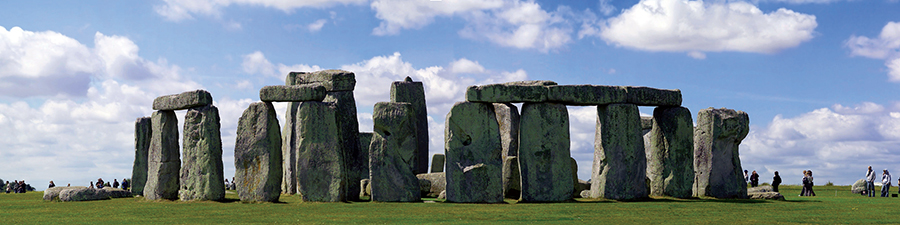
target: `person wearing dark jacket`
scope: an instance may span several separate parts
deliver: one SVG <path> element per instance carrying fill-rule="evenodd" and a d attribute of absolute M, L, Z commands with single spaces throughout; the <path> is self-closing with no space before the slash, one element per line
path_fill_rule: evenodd
<path fill-rule="evenodd" d="M 754 170 L 750 176 L 750 183 L 751 187 L 757 187 L 759 182 L 759 177 L 758 173 Z"/>
<path fill-rule="evenodd" d="M 774 175 L 772 185 L 773 187 L 773 191 L 775 192 L 779 192 L 778 186 L 782 183 L 782 181 L 781 177 L 779 175 L 778 171 L 776 171 L 774 172 L 775 176 Z"/>

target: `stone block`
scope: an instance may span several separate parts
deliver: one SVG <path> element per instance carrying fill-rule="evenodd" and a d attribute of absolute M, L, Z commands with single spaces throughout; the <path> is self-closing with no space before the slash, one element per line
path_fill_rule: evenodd
<path fill-rule="evenodd" d="M 598 117 L 595 140 L 595 148 L 591 182 L 591 198 L 604 198 L 616 200 L 626 200 L 647 198 L 649 193 L 646 182 L 646 158 L 643 140 L 641 134 L 641 124 L 640 113 L 636 104 L 611 104 L 597 107 Z"/>
<path fill-rule="evenodd" d="M 520 174 L 518 156 L 506 156 L 502 166 L 502 183 L 503 191 L 505 198 L 516 199 L 520 199 L 521 195 L 521 178 Z"/>
<path fill-rule="evenodd" d="M 552 81 L 518 81 L 514 82 L 476 86 L 471 86 L 467 88 L 466 97 L 466 101 L 473 102 L 502 103 L 529 102 L 546 102 L 549 91 L 549 86 L 558 84 Z"/>
<path fill-rule="evenodd" d="M 591 85 L 558 85 L 549 87 L 549 95 L 547 99 L 550 102 L 560 103 L 568 105 L 580 105 L 584 106 L 591 105 L 603 105 L 615 103 L 622 103 L 626 102 L 626 88 L 621 86 Z"/>
<path fill-rule="evenodd" d="M 432 158 L 431 169 L 430 173 L 435 173 L 444 172 L 445 162 L 445 155 L 443 154 L 434 154 Z"/>
<path fill-rule="evenodd" d="M 281 134 L 282 145 L 281 143 L 282 163 L 282 177 L 281 192 L 284 194 L 295 194 L 297 190 L 297 180 L 296 168 L 297 158 L 296 154 L 299 147 L 299 137 L 296 133 L 295 129 L 297 128 L 297 111 L 299 108 L 300 102 L 288 102 L 285 114 L 285 118 Z"/>
<path fill-rule="evenodd" d="M 447 201 L 451 202 L 474 203 L 498 203 L 503 202 L 502 173 L 502 150 L 498 125 L 492 104 L 488 103 L 464 102 L 457 102 L 446 116 L 445 123 L 445 143 L 447 188 L 446 193 Z"/>
<path fill-rule="evenodd" d="M 169 110 L 180 110 L 203 106 L 210 105 L 213 103 L 213 99 L 210 93 L 205 90 L 197 90 L 193 91 L 190 91 L 177 94 L 162 96 L 156 98 L 153 103 L 153 109 L 162 111 Z"/>
<path fill-rule="evenodd" d="M 248 202 L 277 202 L 280 196 L 283 171 L 282 169 L 281 136 L 276 113 L 272 104 L 268 102 L 257 102 L 251 104 L 243 113 L 238 122 L 236 142 L 234 152 L 236 189 L 241 201 Z"/>
<path fill-rule="evenodd" d="M 286 79 L 286 84 L 289 85 L 316 84 L 322 84 L 328 92 L 337 91 L 353 91 L 356 83 L 355 74 L 352 72 L 340 70 L 322 70 L 324 71 L 308 72 L 290 72 Z"/>
<path fill-rule="evenodd" d="M 432 198 L 436 198 L 442 192 L 446 189 L 446 183 L 447 185 L 445 173 L 441 172 L 437 172 L 439 173 L 435 173 L 417 174 L 416 176 L 420 181 L 425 180 L 429 181 L 430 186 L 427 192 L 424 196 Z"/>
<path fill-rule="evenodd" d="M 151 118 L 151 141 L 148 153 L 148 173 L 143 192 L 145 199 L 151 200 L 164 199 L 173 200 L 178 198 L 180 168 L 181 164 L 179 147 L 178 143 L 179 137 L 177 126 L 178 122 L 174 111 L 155 111 Z"/>
<path fill-rule="evenodd" d="M 520 129 L 518 160 L 521 177 L 521 185 L 522 193 L 520 201 L 525 202 L 559 202 L 571 199 L 574 188 L 570 151 L 569 122 L 569 116 L 565 105 L 553 103 L 524 103 L 522 109 L 520 126 L 526 129 Z"/>
<path fill-rule="evenodd" d="M 694 166 L 695 177 L 693 189 L 693 196 L 707 196 L 719 198 L 747 198 L 747 185 L 744 180 L 739 155 L 739 145 L 749 132 L 749 118 L 746 112 L 723 108 L 717 109 L 711 108 L 699 110 L 697 118 L 697 125 L 694 131 Z"/>
<path fill-rule="evenodd" d="M 415 115 L 416 123 L 417 150 L 415 162 L 415 174 L 424 173 L 428 173 L 428 165 L 429 143 L 427 112 L 424 88 L 422 82 L 415 82 L 408 76 L 405 81 L 397 81 L 392 83 L 390 93 L 391 102 L 406 102 L 411 104 Z"/>
<path fill-rule="evenodd" d="M 189 109 L 185 115 L 185 119 L 183 127 L 183 164 L 181 168 L 179 197 L 182 201 L 199 200 L 206 200 L 219 201 L 224 200 L 225 192 L 222 153 L 222 146 L 220 130 L 220 119 L 218 109 L 212 105 Z"/>
<path fill-rule="evenodd" d="M 320 84 L 305 84 L 303 85 L 282 85 L 266 86 L 260 89 L 260 100 L 266 102 L 270 101 L 273 102 L 291 102 L 314 101 L 321 101 L 325 98 L 326 92 L 324 87 Z"/>
<path fill-rule="evenodd" d="M 677 89 L 672 90 L 651 88 L 647 87 L 642 87 L 626 86 L 627 98 L 625 102 L 641 106 L 680 106 L 682 102 L 682 98 L 681 91 Z"/>
<path fill-rule="evenodd" d="M 297 126 L 295 130 L 298 137 L 297 168 L 297 191 L 303 201 L 322 202 L 337 202 L 345 200 L 346 189 L 348 184 L 345 178 L 347 171 L 341 144 L 338 134 L 339 130 L 336 121 L 336 107 L 334 103 L 314 102 L 301 102 L 297 114 Z"/>
<path fill-rule="evenodd" d="M 652 128 L 648 135 L 649 143 L 649 151 L 647 161 L 647 174 L 650 184 L 650 195 L 657 196 L 669 196 L 679 198 L 691 198 L 694 174 L 693 165 L 693 122 L 690 111 L 683 107 L 658 107 L 653 111 Z"/>
<path fill-rule="evenodd" d="M 141 117 L 136 120 L 135 125 L 135 159 L 133 163 L 133 167 L 131 179 L 131 190 L 134 195 L 143 195 L 143 190 L 147 180 L 149 147 L 151 142 L 152 134 L 152 130 L 151 117 Z"/>
<path fill-rule="evenodd" d="M 370 183 L 371 187 L 372 201 L 383 202 L 416 202 L 421 200 L 419 182 L 414 173 L 415 169 L 414 164 L 417 150 L 416 133 L 416 120 L 414 111 L 410 103 L 379 102 L 375 104 L 373 111 L 374 132 L 369 149 Z"/>
<path fill-rule="evenodd" d="M 362 161 L 361 168 L 359 168 L 359 174 L 362 175 L 361 179 L 369 179 L 370 174 L 369 167 L 369 161 L 370 145 L 372 140 L 373 134 L 372 132 L 360 132 L 359 135 L 360 157 Z"/>
<path fill-rule="evenodd" d="M 520 115 L 517 107 L 510 103 L 493 103 L 494 109 L 500 130 L 502 152 L 501 156 L 518 156 Z"/>
<path fill-rule="evenodd" d="M 336 91 L 332 92 L 328 92 L 324 102 L 332 103 L 335 109 L 335 123 L 337 127 L 338 152 L 342 154 L 343 166 L 344 171 L 340 174 L 344 181 L 345 185 L 343 185 L 345 200 L 352 201 L 359 201 L 359 197 L 355 194 L 360 192 L 359 188 L 356 184 L 362 179 L 368 178 L 367 168 L 368 164 L 367 158 L 368 152 L 362 153 L 359 144 L 359 128 L 355 98 L 353 91 Z"/>

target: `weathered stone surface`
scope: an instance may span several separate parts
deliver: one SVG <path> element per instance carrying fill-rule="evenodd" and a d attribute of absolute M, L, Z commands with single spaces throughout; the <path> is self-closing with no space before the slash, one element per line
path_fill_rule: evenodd
<path fill-rule="evenodd" d="M 328 92 L 337 91 L 353 91 L 356 83 L 355 74 L 352 72 L 340 70 L 322 70 L 324 71 L 308 72 L 290 72 L 286 79 L 286 85 L 293 85 L 310 84 L 314 83 L 323 85 Z"/>
<path fill-rule="evenodd" d="M 521 178 L 520 174 L 518 156 L 506 156 L 502 166 L 502 183 L 503 191 L 505 198 L 520 199 L 521 195 Z"/>
<path fill-rule="evenodd" d="M 182 92 L 184 93 L 162 96 L 158 97 L 154 100 L 152 109 L 164 111 L 167 110 L 181 110 L 213 104 L 213 99 L 210 93 L 205 90 L 194 90 L 196 91 Z"/>
<path fill-rule="evenodd" d="M 59 200 L 64 202 L 75 201 L 82 201 L 103 200 L 110 199 L 109 193 L 102 189 L 88 188 L 74 188 L 70 189 L 64 189 L 59 192 Z"/>
<path fill-rule="evenodd" d="M 132 197 L 132 195 L 130 191 L 124 190 L 120 188 L 104 187 L 104 188 L 100 190 L 107 192 L 107 195 L 111 198 L 119 198 Z"/>
<path fill-rule="evenodd" d="M 299 146 L 299 137 L 296 133 L 297 123 L 297 111 L 299 108 L 300 102 L 289 102 L 285 114 L 285 118 L 281 134 L 282 145 L 281 143 L 282 165 L 282 177 L 281 192 L 284 194 L 295 194 L 297 190 L 297 177 L 296 170 L 297 156 L 296 156 Z"/>
<path fill-rule="evenodd" d="M 179 197 L 182 201 L 197 200 L 208 200 L 217 201 L 224 200 L 225 194 L 221 136 L 220 131 L 220 121 L 218 109 L 212 105 L 189 109 L 185 115 L 185 119 L 183 127 L 183 164 L 181 168 Z"/>
<path fill-rule="evenodd" d="M 239 120 L 237 131 L 236 143 L 234 152 L 236 189 L 242 202 L 277 202 L 279 198 L 283 172 L 282 168 L 281 135 L 276 113 L 272 104 L 267 102 L 257 102 L 251 104 L 243 113 Z"/>
<path fill-rule="evenodd" d="M 446 157 L 447 201 L 452 202 L 479 203 L 498 203 L 503 202 L 501 142 L 498 125 L 492 104 L 471 102 L 457 102 L 446 116 L 445 123 L 445 151 Z"/>
<path fill-rule="evenodd" d="M 658 107 L 654 110 L 652 129 L 649 134 L 649 151 L 647 161 L 647 176 L 650 182 L 650 194 L 654 196 L 670 196 L 678 198 L 688 198 L 692 196 L 692 192 L 694 176 L 693 163 L 693 122 L 690 111 L 683 107 Z"/>
<path fill-rule="evenodd" d="M 591 198 L 591 194 L 590 190 L 584 190 L 579 193 L 580 198 Z"/>
<path fill-rule="evenodd" d="M 466 97 L 466 101 L 473 102 L 503 103 L 524 102 L 545 102 L 549 93 L 549 86 L 558 84 L 552 81 L 518 81 L 514 82 L 476 86 L 471 86 L 467 88 Z"/>
<path fill-rule="evenodd" d="M 648 197 L 649 191 L 646 184 L 646 163 L 645 154 L 641 132 L 641 125 L 640 114 L 637 106 L 632 104 L 612 104 L 597 107 L 598 117 L 595 140 L 595 148 L 591 182 L 591 197 L 620 200 L 639 199 Z"/>
<path fill-rule="evenodd" d="M 438 199 L 446 199 L 446 191 L 447 190 L 443 191 L 438 195 Z"/>
<path fill-rule="evenodd" d="M 739 155 L 739 145 L 749 132 L 749 117 L 745 112 L 722 108 L 718 109 L 709 108 L 700 110 L 697 117 L 697 126 L 694 132 L 694 163 L 695 177 L 693 189 L 693 196 L 707 196 L 719 198 L 747 198 L 747 191 L 743 176 Z"/>
<path fill-rule="evenodd" d="M 411 104 L 416 118 L 416 135 L 417 149 L 415 163 L 415 174 L 428 173 L 428 165 L 429 143 L 427 112 L 424 88 L 422 82 L 413 82 L 408 76 L 406 81 L 397 81 L 392 83 L 390 93 L 391 102 L 406 102 Z"/>
<path fill-rule="evenodd" d="M 748 195 L 750 199 L 755 199 L 774 200 L 780 200 L 784 201 L 785 199 L 783 195 L 777 192 L 756 192 L 752 193 L 748 193 L 750 194 Z"/>
<path fill-rule="evenodd" d="M 445 155 L 443 154 L 434 154 L 432 158 L 431 168 L 430 173 L 435 173 L 444 172 L 445 160 Z"/>
<path fill-rule="evenodd" d="M 428 194 L 429 196 L 432 184 L 433 183 L 429 180 L 420 178 L 419 180 L 418 178 L 420 189 L 420 196 L 423 197 L 428 197 Z"/>
<path fill-rule="evenodd" d="M 586 190 L 590 189 L 590 188 L 589 184 L 586 188 L 582 188 L 580 185 L 577 173 L 578 173 L 578 168 L 577 161 L 572 157 L 570 157 L 571 177 L 573 186 L 573 190 L 571 194 L 572 194 L 573 198 L 577 198 L 580 197 L 580 193 L 582 190 Z"/>
<path fill-rule="evenodd" d="M 445 173 L 441 172 L 437 173 L 417 174 L 416 177 L 420 180 L 428 180 L 430 184 L 429 190 L 427 192 L 424 196 L 434 198 L 438 196 L 442 192 L 446 189 L 446 185 L 447 183 Z"/>
<path fill-rule="evenodd" d="M 677 89 L 672 90 L 651 88 L 647 87 L 642 87 L 626 86 L 626 102 L 629 103 L 641 106 L 680 106 L 682 102 L 682 98 L 681 91 Z"/>
<path fill-rule="evenodd" d="M 344 185 L 341 185 L 344 192 L 344 199 L 350 201 L 358 201 L 359 199 L 356 194 L 360 191 L 356 185 L 360 180 L 368 177 L 368 173 L 364 173 L 363 166 L 367 167 L 367 158 L 363 158 L 369 153 L 362 154 L 359 144 L 359 128 L 355 98 L 352 91 L 336 91 L 334 92 L 328 92 L 324 102 L 333 103 L 335 110 L 335 123 L 337 127 L 338 152 L 342 155 L 343 172 L 341 172 L 341 176 L 344 180 Z"/>
<path fill-rule="evenodd" d="M 324 100 L 326 93 L 325 87 L 317 83 L 312 84 L 296 85 L 282 85 L 266 86 L 260 89 L 260 101 L 285 102 L 319 101 Z"/>
<path fill-rule="evenodd" d="M 753 187 L 747 188 L 748 193 L 761 192 L 773 192 L 773 187 L 768 185 L 763 186 Z"/>
<path fill-rule="evenodd" d="M 133 167 L 131 179 L 131 190 L 134 195 L 143 195 L 143 190 L 147 180 L 149 147 L 151 142 L 152 135 L 152 130 L 151 117 L 141 117 L 136 120 L 135 125 L 135 159 L 133 163 Z"/>
<path fill-rule="evenodd" d="M 866 190 L 866 183 L 865 179 L 859 179 L 861 180 L 857 180 L 851 187 L 851 192 L 855 194 L 860 194 Z"/>
<path fill-rule="evenodd" d="M 46 201 L 60 201 L 59 195 L 61 191 L 65 190 L 74 189 L 85 189 L 89 187 L 81 186 L 73 186 L 69 187 L 59 186 L 61 187 L 56 187 L 45 189 L 43 195 L 43 200 Z"/>
<path fill-rule="evenodd" d="M 510 103 L 493 103 L 494 109 L 500 130 L 502 151 L 501 156 L 518 156 L 520 115 L 517 107 Z"/>
<path fill-rule="evenodd" d="M 571 199 L 574 188 L 572 165 L 570 153 L 569 118 L 566 106 L 562 104 L 550 103 L 524 103 L 522 111 L 520 124 L 524 129 L 519 130 L 520 140 L 518 159 L 521 176 L 522 194 L 520 201 L 527 202 L 559 202 Z"/>
<path fill-rule="evenodd" d="M 303 201 L 322 202 L 335 202 L 344 201 L 348 184 L 345 178 L 347 171 L 341 144 L 338 134 L 339 130 L 336 121 L 336 107 L 334 103 L 314 102 L 302 102 L 299 107 L 297 114 L 297 126 L 296 130 L 298 138 L 297 169 L 297 191 Z"/>
<path fill-rule="evenodd" d="M 591 184 L 590 182 L 578 179 L 577 183 L 575 183 L 575 189 L 573 193 L 573 197 L 576 198 L 589 198 L 590 196 L 590 190 Z M 582 195 L 586 193 L 588 197 L 583 197 L 586 195 Z"/>
<path fill-rule="evenodd" d="M 151 142 L 148 155 L 148 174 L 146 183 L 143 192 L 143 196 L 149 200 L 166 199 L 173 200 L 178 198 L 180 168 L 181 164 L 178 140 L 177 118 L 174 111 L 157 111 L 152 114 L 151 122 L 152 126 L 151 137 Z"/>
<path fill-rule="evenodd" d="M 374 132 L 370 146 L 370 180 L 372 201 L 385 202 L 415 202 L 420 200 L 419 182 L 414 173 L 415 169 L 414 164 L 417 150 L 416 133 L 416 120 L 414 111 L 410 103 L 379 102 L 375 104 L 373 111 Z"/>
<path fill-rule="evenodd" d="M 651 116 L 642 116 L 640 117 L 641 121 L 641 128 L 644 134 L 648 133 L 653 127 L 653 117 Z"/>
<path fill-rule="evenodd" d="M 373 135 L 373 132 L 359 132 L 360 157 L 359 157 L 362 161 L 361 167 L 359 173 L 362 177 L 361 178 L 368 180 L 370 172 L 369 171 L 369 160 L 370 146 Z"/>
<path fill-rule="evenodd" d="M 370 196 L 370 192 L 368 188 L 370 183 L 369 180 L 370 179 L 363 179 L 361 180 L 360 181 L 360 190 L 361 190 L 359 194 L 360 197 L 369 196 Z"/>
<path fill-rule="evenodd" d="M 592 85 L 559 85 L 555 86 L 550 86 L 549 89 L 548 101 L 570 105 L 603 105 L 615 103 L 622 103 L 626 102 L 626 87 L 618 86 Z"/>

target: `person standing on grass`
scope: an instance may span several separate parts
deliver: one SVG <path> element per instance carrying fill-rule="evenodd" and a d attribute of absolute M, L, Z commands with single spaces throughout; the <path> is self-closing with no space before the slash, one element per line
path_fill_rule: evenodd
<path fill-rule="evenodd" d="M 868 171 L 866 175 L 866 192 L 868 197 L 875 197 L 874 192 L 874 186 L 875 174 L 871 166 L 868 166 Z"/>
<path fill-rule="evenodd" d="M 882 188 L 881 193 L 882 191 L 881 197 L 889 197 L 889 191 L 891 184 L 891 176 L 887 169 L 885 169 L 883 170 L 882 181 Z"/>
<path fill-rule="evenodd" d="M 806 170 L 803 170 L 802 186 L 801 192 L 799 196 L 808 196 L 808 189 L 807 189 L 809 181 Z"/>
<path fill-rule="evenodd" d="M 778 188 L 779 186 L 782 182 L 781 178 L 779 175 L 778 171 L 775 171 L 774 174 L 775 174 L 773 178 L 772 187 L 773 185 L 773 191 L 775 192 L 779 192 Z"/>
<path fill-rule="evenodd" d="M 121 183 L 122 189 L 127 190 L 128 190 L 129 186 L 129 184 L 128 179 L 123 179 L 123 182 Z"/>
<path fill-rule="evenodd" d="M 809 180 L 807 191 L 807 196 L 816 196 L 816 195 L 813 189 L 814 183 L 813 175 L 811 170 L 809 170 L 807 171 L 808 177 L 808 182 Z"/>
<path fill-rule="evenodd" d="M 749 184 L 750 180 L 749 179 L 748 170 L 744 170 L 744 173 L 745 183 Z"/>
<path fill-rule="evenodd" d="M 759 177 L 758 173 L 754 170 L 752 173 L 752 175 L 750 177 L 750 181 L 751 187 L 757 187 L 759 182 Z"/>
<path fill-rule="evenodd" d="M 6 192 L 7 194 L 11 192 L 12 186 L 11 188 L 10 182 L 6 181 L 5 185 L 6 189 Z"/>

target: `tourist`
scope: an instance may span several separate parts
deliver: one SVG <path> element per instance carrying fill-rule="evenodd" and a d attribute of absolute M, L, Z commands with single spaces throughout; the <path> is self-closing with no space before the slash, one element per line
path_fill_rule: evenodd
<path fill-rule="evenodd" d="M 755 170 L 752 173 L 751 177 L 750 175 L 750 181 L 751 187 L 757 187 L 759 182 L 759 176 Z"/>
<path fill-rule="evenodd" d="M 71 187 L 71 184 L 69 183 L 68 182 L 67 187 Z"/>
<path fill-rule="evenodd" d="M 779 175 L 778 171 L 776 171 L 775 170 L 772 184 L 773 188 L 773 192 L 779 192 L 778 188 L 782 181 L 780 176 Z"/>
<path fill-rule="evenodd" d="M 230 187 L 230 183 L 228 179 L 225 179 L 224 183 L 226 191 L 227 189 L 228 191 Z"/>
<path fill-rule="evenodd" d="M 98 178 L 96 185 L 96 186 L 98 189 L 102 189 L 104 186 L 104 180 L 103 182 L 102 178 Z"/>
<path fill-rule="evenodd" d="M 885 169 L 883 170 L 882 181 L 882 188 L 881 193 L 882 191 L 881 197 L 889 197 L 889 191 L 891 184 L 891 176 L 887 169 Z"/>
<path fill-rule="evenodd" d="M 236 190 L 236 180 L 233 176 L 232 178 L 231 186 L 231 190 Z"/>
<path fill-rule="evenodd" d="M 10 182 L 6 181 L 5 185 L 6 189 L 6 192 L 7 194 L 11 192 L 12 188 L 10 184 Z"/>
<path fill-rule="evenodd" d="M 744 173 L 745 183 L 749 184 L 750 179 L 749 181 L 749 179 L 748 170 L 744 170 Z"/>
<path fill-rule="evenodd" d="M 128 179 L 123 179 L 123 182 L 121 183 L 122 189 L 127 190 L 128 190 L 129 186 L 129 184 Z"/>
<path fill-rule="evenodd" d="M 92 181 L 91 180 L 89 188 L 93 188 L 91 189 L 95 188 L 94 182 Z"/>
<path fill-rule="evenodd" d="M 814 183 L 813 175 L 811 170 L 808 170 L 807 172 L 808 176 L 808 180 L 809 182 L 807 190 L 807 196 L 816 196 L 816 195 L 813 189 Z"/>
<path fill-rule="evenodd" d="M 113 181 L 112 186 L 113 188 L 117 188 L 119 187 L 119 183 L 116 178 L 115 180 L 114 178 L 114 183 Z"/>
<path fill-rule="evenodd" d="M 806 170 L 803 170 L 802 175 L 803 173 L 802 184 L 801 182 L 802 186 L 801 192 L 799 196 L 807 196 L 807 185 L 809 182 Z"/>
<path fill-rule="evenodd" d="M 18 180 L 14 180 L 14 182 L 12 184 L 12 192 L 14 193 L 18 193 L 18 184 L 19 184 Z"/>
<path fill-rule="evenodd" d="M 56 186 L 52 180 L 51 180 L 49 185 L 48 188 L 52 188 Z"/>
<path fill-rule="evenodd" d="M 875 197 L 874 192 L 874 186 L 875 174 L 871 166 L 868 166 L 868 171 L 866 175 L 866 192 L 868 197 Z"/>
<path fill-rule="evenodd" d="M 17 193 L 26 193 L 27 189 L 26 191 L 26 185 L 24 180 L 20 181 L 20 183 L 18 187 L 19 188 L 19 192 Z"/>

